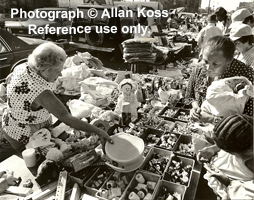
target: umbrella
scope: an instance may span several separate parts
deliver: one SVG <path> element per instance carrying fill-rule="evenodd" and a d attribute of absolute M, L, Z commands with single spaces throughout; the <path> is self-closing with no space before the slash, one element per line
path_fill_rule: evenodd
<path fill-rule="evenodd" d="M 169 13 L 172 14 L 177 14 L 184 11 L 185 9 L 185 7 L 179 7 L 175 9 L 171 12 Z"/>
<path fill-rule="evenodd" d="M 180 8 L 176 8 L 176 13 L 179 13 L 184 11 L 185 9 L 185 7 L 178 7 Z"/>

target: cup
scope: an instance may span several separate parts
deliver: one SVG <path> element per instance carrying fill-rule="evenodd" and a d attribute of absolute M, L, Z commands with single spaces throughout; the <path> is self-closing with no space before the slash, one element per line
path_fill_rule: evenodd
<path fill-rule="evenodd" d="M 36 166 L 37 162 L 36 154 L 35 149 L 31 148 L 27 149 L 22 152 L 22 156 L 24 160 L 27 167 L 32 167 Z"/>

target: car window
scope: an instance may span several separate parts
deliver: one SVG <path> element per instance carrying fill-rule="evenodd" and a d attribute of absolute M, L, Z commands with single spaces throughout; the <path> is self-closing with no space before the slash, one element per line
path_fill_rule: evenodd
<path fill-rule="evenodd" d="M 99 10 L 98 8 L 97 12 L 98 10 L 98 15 L 97 16 L 94 20 L 94 23 L 104 24 L 108 24 L 109 19 L 108 16 L 103 16 L 102 18 L 102 14 L 104 10 Z"/>
<path fill-rule="evenodd" d="M 4 45 L 3 45 L 1 41 L 0 42 L 0 53 L 8 52 L 7 51 L 7 50 Z"/>
<path fill-rule="evenodd" d="M 82 17 L 77 18 L 77 21 L 80 22 L 90 22 L 91 20 L 91 18 L 87 15 L 88 9 L 89 8 L 82 8 L 84 9 L 80 8 L 79 7 L 79 11 L 82 12 L 83 12 L 83 17 L 84 15 L 83 19 Z"/>

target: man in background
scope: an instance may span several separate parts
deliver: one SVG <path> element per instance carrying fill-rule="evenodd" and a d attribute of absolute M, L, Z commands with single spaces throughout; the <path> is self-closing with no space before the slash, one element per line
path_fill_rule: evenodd
<path fill-rule="evenodd" d="M 231 19 L 230 16 L 227 15 L 227 11 L 222 7 L 218 7 L 215 11 L 214 14 L 216 15 L 218 22 L 216 26 L 220 28 L 222 32 L 223 35 L 229 35 L 230 29 L 229 27 L 232 22 L 231 23 Z"/>
<path fill-rule="evenodd" d="M 206 41 L 213 37 L 218 35 L 222 35 L 222 30 L 221 32 L 220 28 L 216 27 L 216 21 L 217 23 L 216 16 L 217 15 L 211 14 L 213 15 L 209 15 L 207 19 L 208 23 L 208 25 L 201 30 L 198 35 L 196 40 L 198 44 L 198 45 L 201 49 L 206 42 Z"/>

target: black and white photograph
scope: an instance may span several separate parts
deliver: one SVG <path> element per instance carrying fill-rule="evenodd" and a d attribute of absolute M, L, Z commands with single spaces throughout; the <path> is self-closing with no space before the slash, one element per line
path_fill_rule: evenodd
<path fill-rule="evenodd" d="M 235 200 L 254 199 L 253 103 L 254 93 L 254 0 L 0 0 L 0 200 Z"/>

